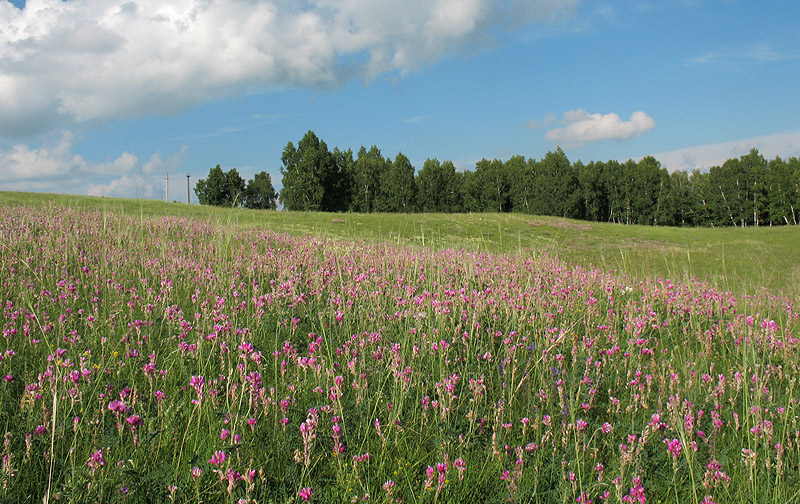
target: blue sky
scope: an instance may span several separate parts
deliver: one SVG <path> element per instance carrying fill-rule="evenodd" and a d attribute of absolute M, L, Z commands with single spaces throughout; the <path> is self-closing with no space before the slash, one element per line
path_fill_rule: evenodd
<path fill-rule="evenodd" d="M 704 169 L 757 148 L 768 158 L 800 156 L 800 35 L 800 1 L 677 0 L 668 2 L 552 0 L 270 0 L 41 0 L 0 2 L 0 68 L 0 189 L 163 199 L 165 175 L 170 174 L 170 199 L 185 200 L 187 172 L 194 182 L 216 165 L 237 169 L 246 178 L 265 169 L 279 188 L 282 148 L 311 129 L 333 149 L 377 145 L 387 157 L 404 152 L 419 170 L 427 157 L 452 160 L 461 169 L 471 169 L 481 157 L 506 159 L 515 153 L 539 159 L 560 145 L 571 160 L 622 160 L 654 154 L 668 169 Z"/>

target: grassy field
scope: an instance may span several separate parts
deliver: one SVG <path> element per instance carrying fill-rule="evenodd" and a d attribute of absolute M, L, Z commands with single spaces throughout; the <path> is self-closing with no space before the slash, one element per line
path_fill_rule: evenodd
<path fill-rule="evenodd" d="M 29 193 L 0 192 L 0 205 L 60 205 L 83 209 L 91 209 L 142 218 L 168 215 L 211 220 L 219 223 L 273 230 L 299 236 L 309 235 L 440 249 L 450 248 L 491 252 L 513 252 L 531 256 L 544 252 L 570 263 L 623 273 L 641 279 L 662 277 L 680 280 L 692 277 L 708 282 L 722 290 L 743 294 L 755 294 L 764 289 L 793 296 L 800 293 L 800 262 L 797 258 L 800 247 L 800 228 L 791 226 L 770 228 L 673 228 L 642 226 L 629 226 L 514 214 L 344 214 L 275 212 L 230 209 L 156 201 Z"/>
<path fill-rule="evenodd" d="M 768 275 L 768 268 L 781 268 L 796 230 L 664 230 L 501 215 L 368 216 L 234 211 L 175 204 L 89 198 L 4 194 L 0 210 L 0 502 L 74 502 L 275 504 L 365 502 L 394 503 L 748 503 L 799 502 L 800 492 L 800 402 L 795 388 L 800 378 L 800 296 L 757 291 L 759 277 L 780 287 L 791 269 Z M 638 279 L 554 260 L 555 254 L 637 275 Z M 688 272 L 755 295 L 729 294 L 704 282 L 682 278 Z M 718 247 L 724 268 L 697 259 Z M 656 279 L 665 272 L 681 279 Z"/>

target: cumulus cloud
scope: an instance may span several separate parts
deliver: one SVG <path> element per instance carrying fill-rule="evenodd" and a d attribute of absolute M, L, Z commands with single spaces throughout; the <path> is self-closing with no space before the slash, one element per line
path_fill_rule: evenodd
<path fill-rule="evenodd" d="M 615 113 L 602 114 L 598 113 L 591 114 L 583 109 L 569 111 L 565 113 L 562 122 L 565 126 L 549 130 L 546 135 L 547 140 L 568 147 L 579 146 L 589 142 L 608 139 L 625 140 L 641 134 L 655 127 L 655 121 L 643 111 L 637 111 L 633 113 L 628 121 L 624 121 Z"/>
<path fill-rule="evenodd" d="M 76 137 L 69 131 L 62 131 L 58 137 L 47 142 L 36 148 L 32 148 L 26 145 L 18 144 L 0 151 L 0 164 L 4 169 L 6 182 L 47 178 L 51 179 L 80 174 L 91 174 L 102 175 L 123 173 L 131 170 L 139 163 L 135 155 L 124 152 L 115 160 L 98 164 L 91 164 L 78 155 L 71 152 Z"/>
<path fill-rule="evenodd" d="M 149 160 L 142 165 L 142 171 L 148 174 L 156 172 L 167 172 L 174 171 L 181 166 L 187 157 L 188 153 L 188 146 L 184 145 L 179 152 L 173 154 L 164 159 L 160 153 L 153 154 Z"/>
<path fill-rule="evenodd" d="M 123 197 L 136 196 L 146 198 L 152 198 L 155 194 L 155 190 L 152 182 L 146 181 L 141 176 L 133 176 L 125 175 L 117 179 L 112 180 L 107 184 L 90 184 L 87 191 L 87 195 L 94 196 Z"/>
<path fill-rule="evenodd" d="M 86 122 L 154 114 L 175 113 L 204 100 L 235 94 L 245 89 L 295 87 L 324 88 L 336 86 L 352 78 L 372 78 L 386 72 L 410 73 L 453 53 L 484 44 L 495 33 L 535 22 L 551 23 L 574 12 L 580 0 L 311 0 L 303 2 L 288 0 L 100 0 L 82 2 L 55 0 L 29 0 L 22 10 L 5 1 L 0 6 L 0 90 L 0 136 L 16 137 Z"/>
<path fill-rule="evenodd" d="M 150 174 L 161 173 L 180 169 L 187 155 L 187 146 L 165 158 L 159 153 L 153 154 L 147 162 L 140 166 L 140 161 L 135 154 L 125 151 L 114 159 L 98 163 L 88 161 L 81 156 L 72 152 L 76 139 L 72 132 L 65 130 L 47 140 L 39 147 L 33 148 L 23 144 L 19 144 L 0 149 L 0 190 L 31 190 L 47 192 L 84 192 L 80 188 L 88 178 L 98 181 L 91 185 L 88 194 L 92 195 L 153 197 L 154 185 L 148 181 L 154 178 Z"/>

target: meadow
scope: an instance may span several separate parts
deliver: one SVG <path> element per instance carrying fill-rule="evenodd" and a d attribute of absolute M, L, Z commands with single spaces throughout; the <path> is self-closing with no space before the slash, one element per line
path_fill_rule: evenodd
<path fill-rule="evenodd" d="M 0 429 L 3 435 L 0 502 L 436 502 L 794 502 L 800 499 L 800 431 L 797 395 L 799 302 L 796 264 L 780 267 L 798 235 L 792 229 L 656 230 L 658 239 L 638 228 L 500 215 L 386 217 L 213 210 L 197 206 L 98 199 L 49 202 L 7 192 L 0 197 L 0 302 L 3 306 L 0 352 Z M 715 239 L 730 251 L 719 271 L 698 251 Z M 742 257 L 749 241 L 754 264 Z M 671 259 L 661 247 L 675 247 Z M 659 261 L 646 259 L 656 249 Z"/>
<path fill-rule="evenodd" d="M 641 278 L 699 279 L 722 290 L 743 294 L 757 294 L 764 290 L 794 296 L 800 295 L 800 262 L 795 259 L 800 246 L 800 228 L 795 226 L 732 228 L 685 228 L 627 225 L 515 214 L 478 213 L 474 214 L 334 214 L 318 212 L 274 212 L 171 203 L 159 201 L 0 191 L 0 206 L 22 205 L 41 207 L 54 204 L 77 209 L 95 210 L 136 218 L 172 216 L 211 221 L 228 227 L 257 228 L 298 236 L 313 236 L 402 246 L 517 254 L 531 256 L 542 253 L 557 257 L 568 263 Z"/>

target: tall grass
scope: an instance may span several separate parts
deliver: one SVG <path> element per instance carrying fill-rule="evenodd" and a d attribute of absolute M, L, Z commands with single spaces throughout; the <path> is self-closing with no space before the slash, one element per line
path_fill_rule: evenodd
<path fill-rule="evenodd" d="M 338 214 L 312 212 L 276 212 L 223 208 L 156 201 L 45 194 L 0 192 L 0 205 L 45 206 L 55 204 L 72 208 L 108 212 L 138 218 L 171 216 L 204 220 L 247 228 L 267 229 L 296 236 L 323 236 L 328 238 L 394 244 L 398 246 L 425 247 L 438 250 L 449 248 L 498 253 L 513 253 L 529 256 L 545 253 L 567 262 L 647 279 L 668 278 L 679 280 L 699 279 L 719 289 L 740 294 L 758 294 L 764 289 L 793 297 L 800 294 L 800 263 L 794 259 L 800 246 L 800 228 L 793 226 L 750 228 L 673 228 L 586 222 L 518 214 Z"/>
<path fill-rule="evenodd" d="M 797 400 L 798 298 L 762 293 L 735 297 L 698 280 L 643 279 L 566 264 L 544 253 L 529 255 L 441 250 L 285 234 L 222 223 L 171 217 L 143 217 L 57 207 L 0 208 L 0 280 L 3 311 L 0 351 L 0 432 L 4 433 L 0 501 L 259 502 L 666 502 L 785 502 L 797 500 L 800 483 L 800 434 Z"/>

